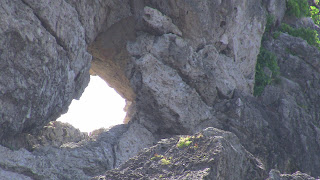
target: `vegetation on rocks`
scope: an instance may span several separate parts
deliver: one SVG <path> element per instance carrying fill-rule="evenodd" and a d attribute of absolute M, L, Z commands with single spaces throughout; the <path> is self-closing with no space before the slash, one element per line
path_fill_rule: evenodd
<path fill-rule="evenodd" d="M 290 0 L 288 1 L 287 2 L 287 13 L 288 15 L 298 17 L 298 18 L 303 17 L 310 16 L 310 12 L 308 2 L 308 0 Z"/>
<path fill-rule="evenodd" d="M 167 165 L 171 164 L 170 160 L 166 158 L 164 158 L 160 160 L 162 165 Z"/>
<path fill-rule="evenodd" d="M 279 65 L 278 67 L 276 56 L 272 53 L 263 48 L 261 48 L 257 59 L 256 70 L 255 78 L 254 95 L 257 96 L 261 95 L 264 90 L 265 87 L 270 84 L 276 79 L 279 74 Z M 272 73 L 272 75 L 270 76 L 266 74 L 265 69 L 268 68 Z"/>
<path fill-rule="evenodd" d="M 257 96 L 261 95 L 265 87 L 270 84 L 275 80 L 279 74 L 279 67 L 277 63 L 276 56 L 265 49 L 261 46 L 260 52 L 257 59 L 256 70 L 254 91 L 254 95 Z M 283 23 L 277 29 L 275 26 L 275 17 L 269 14 L 267 17 L 265 32 L 261 41 L 265 41 L 269 38 L 277 39 L 281 33 L 287 33 L 292 36 L 301 38 L 305 40 L 308 44 L 317 47 L 320 51 L 320 42 L 317 31 L 313 29 L 309 28 L 294 28 L 287 24 Z M 290 16 L 294 16 L 298 18 L 305 17 L 311 17 L 316 25 L 320 25 L 320 18 L 319 11 L 318 7 L 309 5 L 307 0 L 289 0 L 286 5 L 287 9 L 286 14 Z M 267 67 L 272 72 L 272 76 L 266 74 L 265 71 Z M 319 0 L 315 0 L 313 4 L 317 5 L 319 4 Z"/>
<path fill-rule="evenodd" d="M 315 6 L 310 6 L 310 10 L 311 16 L 315 24 L 320 25 L 320 17 L 319 8 Z M 315 5 L 319 5 L 319 0 L 316 0 L 315 3 Z"/>
<path fill-rule="evenodd" d="M 294 16 L 298 18 L 305 17 L 311 17 L 313 20 L 315 24 L 319 25 L 320 23 L 319 4 L 319 0 L 312 1 L 315 2 L 311 5 L 309 5 L 308 0 L 290 0 L 288 1 L 287 2 L 287 9 L 286 13 L 290 16 Z"/>
<path fill-rule="evenodd" d="M 307 43 L 320 49 L 320 40 L 319 40 L 317 31 L 309 28 L 294 28 L 290 26 L 287 24 L 283 23 L 280 28 L 280 31 L 288 34 L 295 37 L 299 37 L 307 41 Z"/>
<path fill-rule="evenodd" d="M 190 139 L 192 138 L 188 136 L 189 137 L 181 137 L 178 142 L 177 145 L 177 147 L 181 148 L 189 146 L 192 142 Z"/>

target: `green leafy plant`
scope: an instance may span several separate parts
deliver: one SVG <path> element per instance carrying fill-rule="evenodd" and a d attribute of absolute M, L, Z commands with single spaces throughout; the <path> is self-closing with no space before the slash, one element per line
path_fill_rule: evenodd
<path fill-rule="evenodd" d="M 310 6 L 310 11 L 311 17 L 313 20 L 315 24 L 320 25 L 320 16 L 318 7 L 315 7 L 319 5 L 319 0 L 318 0 L 314 1 L 314 2 L 316 6 Z"/>
<path fill-rule="evenodd" d="M 288 25 L 289 24 L 282 23 L 280 27 L 280 31 L 283 32 L 287 33 L 292 36 L 299 37 L 307 41 L 307 43 L 316 47 L 320 50 L 320 40 L 319 40 L 317 31 L 309 28 L 294 28 Z"/>
<path fill-rule="evenodd" d="M 313 5 L 310 6 L 308 2 L 308 0 L 287 0 L 287 9 L 286 13 L 290 16 L 294 16 L 298 18 L 305 17 L 311 17 L 313 20 L 315 24 L 320 25 L 320 19 L 319 4 L 319 0 L 315 0 L 313 1 Z"/>
<path fill-rule="evenodd" d="M 171 164 L 170 160 L 165 158 L 163 158 L 160 160 L 162 165 L 167 165 Z"/>
<path fill-rule="evenodd" d="M 275 25 L 275 16 L 273 15 L 268 14 L 267 16 L 267 20 L 264 35 L 263 33 L 262 41 L 263 41 L 267 40 L 269 36 L 272 32 L 273 29 Z"/>
<path fill-rule="evenodd" d="M 163 155 L 154 154 L 154 155 L 150 160 L 154 161 L 155 160 L 163 158 Z"/>
<path fill-rule="evenodd" d="M 267 21 L 266 25 L 265 32 L 271 32 L 271 30 L 275 23 L 275 16 L 273 15 L 268 14 L 267 17 Z"/>
<path fill-rule="evenodd" d="M 272 81 L 276 79 L 279 74 L 279 65 L 278 67 L 276 56 L 272 53 L 263 48 L 260 48 L 260 52 L 257 59 L 256 70 L 255 78 L 254 95 L 257 96 L 261 95 L 267 85 L 271 84 Z M 269 76 L 265 74 L 264 69 L 266 67 L 270 69 L 272 73 L 272 77 L 269 77 Z"/>
<path fill-rule="evenodd" d="M 204 137 L 202 133 L 199 134 L 195 137 L 198 139 L 200 139 Z"/>
<path fill-rule="evenodd" d="M 278 39 L 281 33 L 280 31 L 277 31 L 273 33 L 273 37 L 274 39 Z"/>
<path fill-rule="evenodd" d="M 308 0 L 288 0 L 287 3 L 287 9 L 286 13 L 288 13 L 288 15 L 297 17 L 298 18 L 303 17 L 307 17 L 311 15 L 309 8 Z"/>
<path fill-rule="evenodd" d="M 188 136 L 189 137 L 181 137 L 178 142 L 177 145 L 178 148 L 181 148 L 189 146 L 192 142 L 190 139 L 192 138 Z"/>

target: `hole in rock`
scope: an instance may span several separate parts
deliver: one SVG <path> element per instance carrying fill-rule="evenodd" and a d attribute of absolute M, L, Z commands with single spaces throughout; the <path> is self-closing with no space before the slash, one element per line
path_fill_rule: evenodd
<path fill-rule="evenodd" d="M 83 132 L 91 132 L 94 130 L 101 128 L 107 128 L 114 125 L 122 124 L 126 114 L 123 110 L 125 106 L 125 101 L 113 88 L 109 87 L 107 83 L 104 80 L 97 76 L 90 76 L 90 82 L 79 100 L 73 100 L 71 104 L 67 113 L 62 115 L 57 121 L 65 122 L 70 124 L 79 129 Z"/>

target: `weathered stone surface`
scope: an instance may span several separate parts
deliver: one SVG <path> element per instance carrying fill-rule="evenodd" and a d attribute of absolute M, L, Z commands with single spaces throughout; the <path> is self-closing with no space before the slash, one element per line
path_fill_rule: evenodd
<path fill-rule="evenodd" d="M 89 75 L 88 71 L 90 67 L 91 55 L 87 53 L 84 38 L 84 31 L 76 17 L 72 8 L 62 1 L 57 1 L 53 2 L 49 1 L 35 1 L 5 0 L 0 2 L 1 6 L 0 11 L 0 70 L 0 138 L 2 142 L 4 138 L 13 136 L 23 132 L 28 132 L 43 126 L 49 122 L 59 117 L 61 113 L 65 111 L 73 98 L 78 98 L 89 81 Z"/>
<path fill-rule="evenodd" d="M 285 173 L 292 173 L 299 170 L 314 176 L 319 176 L 319 154 L 320 150 L 319 137 L 320 128 L 319 121 L 319 100 L 320 89 L 319 84 L 320 80 L 319 67 L 320 58 L 318 49 L 309 45 L 302 39 L 290 36 L 286 34 L 281 34 L 278 39 L 264 42 L 264 47 L 277 55 L 281 74 L 278 82 L 266 87 L 260 98 L 254 98 L 237 91 L 231 100 L 225 100 L 215 104 L 214 109 L 216 119 L 205 122 L 199 126 L 199 129 L 212 125 L 218 128 L 235 133 L 239 138 L 241 143 L 246 149 L 264 162 L 267 171 L 275 167 Z"/>
<path fill-rule="evenodd" d="M 302 173 L 298 171 L 296 173 L 290 174 L 281 174 L 279 171 L 275 170 L 271 170 L 269 174 L 269 178 L 268 176 L 267 180 L 316 180 L 316 179 L 308 175 L 309 174 Z"/>
<path fill-rule="evenodd" d="M 159 31 L 160 34 L 164 34 L 171 33 L 176 34 L 180 36 L 182 36 L 182 32 L 179 30 L 177 26 L 173 24 L 171 18 L 164 15 L 160 12 L 157 10 L 146 6 L 145 8 L 144 6 L 144 14 L 143 18 L 148 24 L 149 25 L 156 30 Z"/>
<path fill-rule="evenodd" d="M 76 15 L 81 23 L 82 27 L 85 29 L 86 41 L 89 45 L 104 28 L 108 28 L 122 19 L 126 18 L 132 15 L 130 9 L 129 0 L 117 0 L 119 1 L 107 0 L 102 1 L 100 0 L 94 0 L 90 1 L 84 0 L 64 0 L 68 3 L 77 11 Z"/>
<path fill-rule="evenodd" d="M 71 125 L 66 123 L 64 123 L 57 121 L 53 121 L 44 126 L 38 133 L 33 135 L 28 133 L 23 133 L 18 135 L 13 138 L 6 139 L 7 141 L 3 143 L 5 146 L 10 148 L 11 149 L 17 150 L 21 148 L 25 148 L 30 151 L 40 146 L 50 146 L 59 147 L 63 144 L 68 143 L 76 143 L 86 139 L 88 139 L 88 134 L 80 131 L 81 130 L 77 129 Z"/>
<path fill-rule="evenodd" d="M 292 173 L 299 170 L 317 177 L 320 173 L 319 168 L 320 166 L 319 161 L 320 141 L 319 137 L 320 127 L 320 123 L 319 119 L 320 115 L 320 83 L 320 53 L 317 48 L 309 45 L 304 40 L 290 36 L 286 34 L 281 34 L 278 39 L 270 42 L 266 42 L 266 47 L 277 55 L 282 77 L 280 85 L 275 85 L 277 89 L 271 87 L 266 90 L 263 96 L 264 99 L 268 99 L 267 107 L 274 108 L 279 117 L 277 130 L 285 147 L 287 165 L 284 171 Z M 290 156 L 290 154 L 299 154 L 299 156 Z"/>
<path fill-rule="evenodd" d="M 107 130 L 100 130 L 99 132 L 95 132 L 89 137 L 79 142 L 73 142 L 65 136 L 64 139 L 56 139 L 62 136 L 55 136 L 51 137 L 49 136 L 60 132 L 60 128 L 52 131 L 52 127 L 49 127 L 44 130 L 39 138 L 39 142 L 42 143 L 35 146 L 32 152 L 22 149 L 14 151 L 4 147 L 0 146 L 0 177 L 16 177 L 16 179 L 50 179 L 54 180 L 67 179 L 74 179 L 85 180 L 103 173 L 106 171 L 114 168 L 124 161 L 135 155 L 142 149 L 153 145 L 154 138 L 151 133 L 141 126 L 133 124 L 129 127 L 126 125 L 119 125 Z M 59 145 L 63 142 L 67 142 L 61 145 Z"/>
<path fill-rule="evenodd" d="M 75 128 L 71 125 L 66 123 L 64 123 L 57 121 L 53 121 L 43 128 L 37 136 L 33 138 L 34 143 L 31 148 L 35 148 L 38 146 L 49 146 L 59 147 L 64 144 L 74 142 L 72 143 L 77 143 L 83 140 L 88 139 L 88 134 L 86 133 L 80 132 L 80 130 Z"/>
<path fill-rule="evenodd" d="M 227 179 L 231 180 L 244 179 L 264 179 L 266 174 L 259 160 L 255 158 L 240 145 L 239 141 L 235 135 L 229 132 L 222 131 L 214 128 L 207 128 L 202 132 L 189 137 L 191 142 L 188 146 L 182 147 L 178 147 L 179 142 L 179 138 L 186 138 L 186 136 L 178 136 L 168 139 L 163 139 L 154 146 L 148 149 L 143 151 L 137 156 L 131 159 L 117 169 L 106 172 L 104 176 L 98 176 L 92 179 L 103 180 L 112 179 L 116 180 L 137 179 L 178 179 Z"/>
<path fill-rule="evenodd" d="M 137 33 L 135 40 L 130 40 L 126 47 L 129 56 L 134 65 L 126 73 L 139 100 L 136 105 L 139 113 L 146 114 L 150 113 L 160 115 L 151 121 L 157 129 L 149 131 L 161 131 L 174 133 L 193 132 L 195 126 L 205 120 L 212 119 L 211 106 L 220 98 L 231 98 L 234 90 L 239 89 L 247 93 L 252 93 L 255 62 L 257 52 L 252 51 L 253 47 L 260 47 L 260 42 L 264 25 L 263 11 L 260 6 L 248 7 L 239 2 L 232 4 L 232 9 L 228 6 L 229 2 L 223 3 L 216 2 L 212 3 L 207 1 L 181 4 L 179 2 L 171 6 L 178 8 L 182 15 L 179 16 L 176 10 L 172 10 L 165 0 L 161 6 L 157 1 L 145 4 L 160 11 L 144 7 L 144 19 L 149 16 L 170 16 L 173 20 L 163 21 L 145 21 L 152 26 L 147 28 L 151 33 Z M 254 17 L 249 20 L 245 19 L 240 25 L 237 21 L 245 15 L 249 15 L 255 10 L 257 11 Z M 219 8 L 231 17 L 226 20 L 221 18 L 218 12 Z M 171 27 L 177 27 L 183 32 L 181 38 L 179 31 Z M 251 32 L 250 43 L 245 34 Z M 237 31 L 232 27 L 237 24 Z M 191 24 L 193 23 L 204 23 L 202 24 Z M 164 34 L 170 32 L 175 34 Z M 242 47 L 251 48 L 247 50 Z M 138 119 L 142 119 L 140 114 Z M 243 50 L 247 53 L 242 54 Z M 213 7 L 215 10 L 210 11 Z"/>
<path fill-rule="evenodd" d="M 114 167 L 117 167 L 126 161 L 130 158 L 137 154 L 143 149 L 151 146 L 155 143 L 155 139 L 152 134 L 152 133 L 142 126 L 138 124 L 134 124 L 129 127 L 128 131 L 126 131 L 118 141 L 120 141 L 114 147 L 115 155 L 116 159 L 113 161 L 115 162 Z"/>

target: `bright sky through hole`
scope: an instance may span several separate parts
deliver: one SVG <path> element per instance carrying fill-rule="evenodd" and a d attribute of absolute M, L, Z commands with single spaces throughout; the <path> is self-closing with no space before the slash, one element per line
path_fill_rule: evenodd
<path fill-rule="evenodd" d="M 58 121 L 66 122 L 70 124 L 79 129 L 83 132 L 90 132 L 96 129 L 103 127 L 107 128 L 111 126 L 123 123 L 124 118 L 126 114 L 123 110 L 125 106 L 125 100 L 112 88 L 108 86 L 106 82 L 97 76 L 90 76 L 90 82 L 88 86 L 85 90 L 80 99 L 81 100 L 73 100 L 69 108 L 68 112 L 60 117 Z"/>

